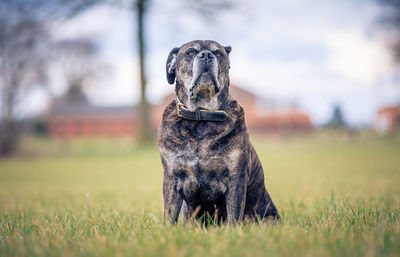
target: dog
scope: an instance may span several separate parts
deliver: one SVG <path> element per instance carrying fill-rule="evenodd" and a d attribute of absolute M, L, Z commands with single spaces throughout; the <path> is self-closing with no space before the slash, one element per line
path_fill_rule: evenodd
<path fill-rule="evenodd" d="M 223 47 L 219 43 L 209 40 L 195 40 L 173 49 L 169 54 L 166 64 L 166 73 L 168 84 L 175 84 L 176 99 L 165 108 L 158 132 L 158 145 L 164 170 L 163 185 L 164 211 L 164 222 L 177 223 L 180 212 L 184 223 L 190 218 L 196 218 L 205 223 L 207 217 L 211 217 L 219 223 L 226 222 L 230 224 L 235 224 L 244 220 L 279 220 L 279 214 L 265 187 L 263 168 L 254 148 L 250 142 L 245 122 L 244 110 L 229 93 L 230 46 Z"/>

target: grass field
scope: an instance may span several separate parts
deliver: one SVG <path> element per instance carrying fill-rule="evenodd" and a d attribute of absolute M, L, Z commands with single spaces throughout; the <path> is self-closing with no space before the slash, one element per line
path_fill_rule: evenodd
<path fill-rule="evenodd" d="M 130 149 L 129 144 L 93 143 L 58 145 L 44 141 L 36 144 L 44 154 L 0 160 L 0 256 L 400 256 L 400 140 L 393 138 L 310 137 L 290 140 L 263 139 L 253 140 L 264 167 L 267 187 L 281 213 L 282 221 L 280 225 L 245 224 L 235 227 L 220 226 L 206 229 L 196 224 L 192 225 L 171 227 L 162 225 L 162 168 L 156 147 Z"/>

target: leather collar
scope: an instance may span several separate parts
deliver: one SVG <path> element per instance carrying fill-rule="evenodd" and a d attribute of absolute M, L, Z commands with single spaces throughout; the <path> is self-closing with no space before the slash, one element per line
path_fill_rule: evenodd
<path fill-rule="evenodd" d="M 221 110 L 212 111 L 205 109 L 198 108 L 196 111 L 191 111 L 185 107 L 183 103 L 180 102 L 178 98 L 176 98 L 176 107 L 177 115 L 182 118 L 195 121 L 223 121 L 227 119 L 228 115 L 225 111 Z M 220 108 L 224 108 L 227 104 L 228 100 L 224 100 L 226 101 L 222 104 Z"/>

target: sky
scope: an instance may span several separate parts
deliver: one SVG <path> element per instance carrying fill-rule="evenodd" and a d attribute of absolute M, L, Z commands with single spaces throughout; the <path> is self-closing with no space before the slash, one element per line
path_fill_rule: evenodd
<path fill-rule="evenodd" d="M 336 104 L 342 107 L 346 121 L 353 126 L 362 126 L 373 122 L 377 109 L 382 105 L 398 103 L 400 99 L 399 78 L 398 73 L 393 63 L 391 54 L 384 41 L 385 35 L 378 26 L 377 20 L 381 10 L 373 1 L 351 0 L 322 0 L 318 1 L 304 0 L 283 0 L 277 1 L 267 0 L 231 1 L 234 6 L 230 9 L 217 9 L 211 17 L 203 15 L 188 1 L 178 0 L 165 1 L 154 0 L 150 2 L 145 22 L 146 26 L 148 99 L 153 103 L 157 103 L 167 94 L 173 92 L 174 86 L 168 84 L 165 75 L 165 64 L 169 51 L 173 48 L 195 39 L 212 39 L 224 45 L 232 45 L 230 74 L 232 83 L 255 93 L 263 101 L 269 99 L 279 102 L 291 103 L 309 114 L 315 124 L 320 125 L 328 121 Z M 54 33 L 57 38 L 89 37 L 98 44 L 101 56 L 111 67 L 109 74 L 100 77 L 86 89 L 92 101 L 100 105 L 121 105 L 137 103 L 139 98 L 138 57 L 137 59 L 135 16 L 129 9 L 116 6 L 99 6 L 57 28 Z M 28 110 L 43 109 L 46 105 L 46 100 L 40 100 L 40 93 L 31 95 L 31 100 L 25 102 L 35 107 Z M 52 81 L 56 94 L 61 94 L 64 88 L 55 74 Z"/>

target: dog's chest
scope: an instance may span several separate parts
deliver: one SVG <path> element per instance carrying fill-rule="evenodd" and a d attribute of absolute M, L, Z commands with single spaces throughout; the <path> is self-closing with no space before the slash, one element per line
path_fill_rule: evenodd
<path fill-rule="evenodd" d="M 232 131 L 232 127 L 226 122 L 196 122 L 185 120 L 183 120 L 166 129 L 169 131 L 163 139 L 165 142 L 165 147 L 173 152 L 186 153 L 193 155 L 199 158 L 222 155 L 220 152 L 224 152 L 225 151 L 224 147 L 218 147 L 227 142 L 222 139 Z"/>
<path fill-rule="evenodd" d="M 184 195 L 186 200 L 191 199 L 197 199 L 197 201 L 215 202 L 222 198 L 226 194 L 229 182 L 233 174 L 237 172 L 237 167 L 243 153 L 243 149 L 234 144 L 233 138 L 235 133 L 234 128 L 230 122 L 196 122 L 183 120 L 165 127 L 160 140 L 162 143 L 160 150 L 164 165 L 167 167 L 166 172 L 175 177 L 177 188 Z"/>
<path fill-rule="evenodd" d="M 183 120 L 179 127 L 180 127 L 178 135 L 182 136 L 189 139 L 190 138 L 196 141 L 196 145 L 200 147 L 202 146 L 209 145 L 218 140 L 220 135 L 228 130 L 227 123 L 223 122 L 194 122 L 186 120 Z"/>
<path fill-rule="evenodd" d="M 238 145 L 230 144 L 234 142 L 232 135 L 234 131 L 228 123 L 204 122 L 195 122 L 183 120 L 182 122 L 168 128 L 168 133 L 164 133 L 165 137 L 161 138 L 163 144 L 162 151 L 170 170 L 184 169 L 192 171 L 192 175 L 201 178 L 205 176 L 213 178 L 216 177 L 225 176 L 233 171 L 237 165 L 240 155 L 243 150 Z"/>
<path fill-rule="evenodd" d="M 178 154 L 171 156 L 170 164 L 171 164 L 169 171 L 172 172 L 177 182 L 177 190 L 184 194 L 186 199 L 191 199 L 195 198 L 199 201 L 215 202 L 222 198 L 226 194 L 230 179 L 237 172 L 236 170 L 240 157 L 240 150 L 237 149 L 226 154 L 222 155 L 211 152 L 198 153 L 187 151 L 183 154 Z"/>
<path fill-rule="evenodd" d="M 222 156 L 211 156 L 207 158 L 203 156 L 188 154 L 186 155 L 181 155 L 176 157 L 174 164 L 176 165 L 172 171 L 177 181 L 177 190 L 184 194 L 186 199 L 190 199 L 197 198 L 209 201 L 215 201 L 226 193 L 229 179 L 231 173 L 229 168 L 228 161 Z"/>

